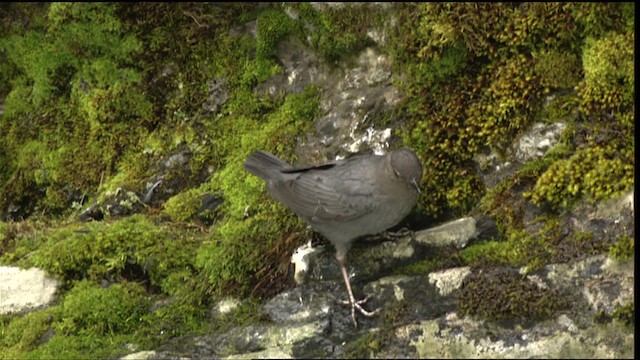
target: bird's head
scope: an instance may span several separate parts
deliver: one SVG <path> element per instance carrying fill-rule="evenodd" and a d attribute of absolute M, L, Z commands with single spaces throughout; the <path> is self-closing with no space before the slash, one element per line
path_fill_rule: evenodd
<path fill-rule="evenodd" d="M 420 194 L 419 184 L 422 177 L 423 169 L 421 162 L 415 153 L 411 150 L 407 148 L 400 148 L 402 149 L 395 150 L 389 153 L 390 164 L 393 171 L 396 176 L 402 179 L 415 188 Z"/>

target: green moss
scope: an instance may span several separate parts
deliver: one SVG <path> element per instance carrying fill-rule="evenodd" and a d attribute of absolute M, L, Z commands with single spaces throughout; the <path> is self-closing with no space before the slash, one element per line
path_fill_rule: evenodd
<path fill-rule="evenodd" d="M 61 319 L 53 325 L 60 335 L 81 335 L 85 334 L 96 335 L 108 335 L 116 333 L 125 334 L 132 333 L 140 323 L 140 318 L 148 311 L 149 301 L 145 294 L 145 289 L 139 285 L 132 283 L 118 283 L 105 288 L 95 285 L 87 281 L 81 281 L 75 285 L 65 296 L 56 314 Z"/>
<path fill-rule="evenodd" d="M 366 32 L 373 24 L 381 23 L 386 13 L 363 4 L 343 4 L 337 7 L 328 6 L 320 10 L 314 8 L 310 3 L 299 3 L 292 6 L 298 12 L 303 23 L 309 28 L 305 35 L 313 48 L 330 63 L 335 63 L 338 59 L 345 58 L 373 44 Z"/>
<path fill-rule="evenodd" d="M 228 155 L 226 164 L 211 180 L 212 187 L 224 195 L 225 201 L 223 205 L 224 219 L 214 230 L 213 241 L 200 249 L 197 263 L 200 270 L 207 274 L 216 291 L 223 291 L 230 288 L 237 290 L 246 291 L 250 283 L 256 281 L 255 273 L 271 261 L 275 261 L 276 273 L 282 273 L 283 267 L 277 264 L 283 254 L 269 251 L 277 242 L 301 226 L 300 220 L 282 206 L 269 199 L 264 192 L 262 180 L 246 172 L 243 167 L 244 160 L 253 150 L 264 149 L 290 160 L 289 152 L 293 147 L 297 135 L 309 126 L 311 120 L 317 115 L 318 97 L 318 89 L 308 88 L 304 93 L 288 95 L 282 104 L 261 123 L 249 118 L 233 118 L 234 126 L 225 128 L 225 145 L 230 150 L 223 150 Z M 278 257 L 277 261 L 264 256 L 266 254 Z M 259 284 L 263 281 L 257 278 Z"/>
<path fill-rule="evenodd" d="M 50 308 L 26 314 L 26 315 L 13 318 L 7 325 L 2 325 L 2 337 L 0 337 L 0 349 L 2 349 L 0 358 L 11 358 L 21 352 L 25 352 L 33 349 L 38 346 L 39 341 L 48 329 L 53 318 L 53 309 Z"/>
<path fill-rule="evenodd" d="M 538 220 L 542 222 L 542 228 L 534 233 L 508 227 L 506 233 L 506 241 L 489 241 L 473 244 L 458 252 L 464 263 L 474 266 L 483 266 L 489 264 L 501 266 L 526 267 L 526 271 L 535 271 L 552 262 L 560 256 L 559 251 L 555 248 L 562 237 L 561 232 L 562 228 L 557 220 L 543 218 Z M 581 249 L 588 245 L 581 244 Z"/>
<path fill-rule="evenodd" d="M 19 72 L 11 81 L 14 86 L 7 96 L 7 111 L 0 132 L 7 135 L 2 138 L 3 145 L 15 154 L 33 153 L 32 160 L 26 164 L 19 159 L 9 159 L 8 172 L 13 175 L 3 186 L 8 196 L 0 200 L 0 205 L 5 208 L 9 202 L 25 196 L 32 198 L 37 207 L 54 212 L 62 211 L 80 189 L 86 189 L 88 184 L 95 186 L 115 169 L 115 160 L 147 133 L 143 126 L 150 115 L 151 106 L 139 86 L 142 76 L 129 58 L 140 50 L 141 44 L 135 37 L 126 33 L 123 25 L 115 15 L 113 4 L 81 4 L 62 3 L 48 5 L 47 26 L 14 33 L 0 39 L 0 47 Z M 35 116 L 38 126 L 24 126 Z M 37 143 L 39 147 L 28 147 Z"/>
<path fill-rule="evenodd" d="M 633 185 L 633 165 L 627 154 L 629 150 L 614 153 L 612 149 L 592 147 L 578 151 L 568 159 L 556 161 L 538 178 L 534 187 L 530 192 L 525 193 L 535 204 L 547 203 L 555 207 L 567 207 L 585 194 L 591 201 L 607 199 L 620 195 Z"/>
<path fill-rule="evenodd" d="M 557 289 L 542 288 L 514 270 L 503 268 L 493 268 L 474 272 L 464 280 L 461 287 L 454 296 L 456 304 L 463 315 L 467 314 L 490 320 L 495 320 L 515 318 L 520 319 L 540 319 L 550 317 L 568 305 L 560 295 Z"/>
<path fill-rule="evenodd" d="M 618 260 L 624 261 L 629 259 L 634 256 L 634 237 L 624 235 L 619 237 L 615 243 L 610 247 L 608 252 L 611 257 Z"/>
<path fill-rule="evenodd" d="M 208 309 L 200 302 L 202 294 L 202 289 L 193 289 L 194 291 L 190 294 L 186 294 L 167 300 L 163 300 L 158 303 L 158 308 L 140 317 L 140 325 L 135 331 L 133 338 L 138 345 L 142 348 L 154 348 L 166 343 L 169 340 L 176 337 L 189 334 L 202 334 L 211 329 L 211 322 L 208 316 Z M 185 280 L 189 283 L 189 278 Z"/>
<path fill-rule="evenodd" d="M 382 326 L 375 331 L 366 333 L 355 340 L 348 342 L 345 348 L 345 358 L 354 359 L 371 358 L 374 354 L 378 354 L 382 352 L 387 348 L 392 345 L 394 341 L 397 337 L 396 333 L 396 329 L 403 324 L 407 317 L 411 317 L 410 310 L 410 306 L 407 301 L 400 301 L 388 302 L 384 304 L 384 311 L 380 314 Z"/>
<path fill-rule="evenodd" d="M 427 259 L 414 263 L 394 269 L 393 274 L 398 275 L 411 275 L 426 274 L 440 267 L 440 261 L 436 259 Z"/>
<path fill-rule="evenodd" d="M 540 78 L 541 85 L 547 88 L 556 89 L 567 89 L 572 88 L 579 83 L 581 76 L 581 70 L 580 63 L 577 56 L 573 54 L 554 49 L 551 50 L 545 49 L 534 55 L 536 61 L 534 70 L 536 75 Z"/>
<path fill-rule="evenodd" d="M 632 302 L 626 304 L 618 307 L 615 309 L 612 315 L 613 319 L 618 321 L 622 323 L 626 326 L 633 328 L 635 327 L 635 308 L 633 300 Z"/>
<path fill-rule="evenodd" d="M 269 8 L 264 11 L 258 16 L 256 25 L 257 29 L 257 34 L 256 55 L 260 58 L 269 59 L 275 57 L 277 42 L 292 31 L 296 23 L 281 10 L 273 8 Z"/>
<path fill-rule="evenodd" d="M 105 223 L 78 224 L 53 229 L 37 228 L 32 232 L 24 230 L 13 238 L 9 244 L 13 251 L 2 260 L 26 266 L 36 266 L 46 270 L 67 282 L 86 278 L 95 280 L 110 279 L 128 279 L 142 281 L 149 281 L 150 285 L 162 287 L 168 294 L 179 290 L 174 287 L 180 284 L 169 285 L 165 283 L 169 275 L 180 270 L 189 269 L 192 263 L 196 248 L 200 245 L 201 237 L 195 230 L 176 226 L 157 225 L 147 217 L 135 215 L 111 224 Z M 23 259 L 21 254 L 31 254 Z"/>
<path fill-rule="evenodd" d="M 103 288 L 86 281 L 80 281 L 65 295 L 59 305 L 14 318 L 7 325 L 3 325 L 0 340 L 0 358 L 108 358 L 124 355 L 127 351 L 124 346 L 132 341 L 131 335 L 138 328 L 149 307 L 149 299 L 144 288 L 134 283 L 122 283 Z"/>
<path fill-rule="evenodd" d="M 163 212 L 175 221 L 187 221 L 193 219 L 196 214 L 198 209 L 202 204 L 203 194 L 195 189 L 191 189 L 170 198 L 164 205 Z"/>

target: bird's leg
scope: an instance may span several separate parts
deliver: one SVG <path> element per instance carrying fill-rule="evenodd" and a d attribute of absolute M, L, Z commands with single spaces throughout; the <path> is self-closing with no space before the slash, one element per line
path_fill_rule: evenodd
<path fill-rule="evenodd" d="M 356 309 L 365 316 L 370 317 L 375 315 L 379 313 L 380 309 L 377 309 L 373 311 L 368 311 L 364 309 L 361 305 L 365 304 L 368 299 L 369 299 L 370 295 L 366 296 L 364 299 L 356 301 L 354 296 L 352 290 L 348 274 L 346 268 L 346 256 L 343 254 L 337 253 L 336 256 L 339 266 L 341 272 L 348 292 L 349 299 L 341 302 L 345 305 L 351 305 L 351 316 L 355 327 L 357 327 L 357 322 L 355 318 L 355 311 Z"/>

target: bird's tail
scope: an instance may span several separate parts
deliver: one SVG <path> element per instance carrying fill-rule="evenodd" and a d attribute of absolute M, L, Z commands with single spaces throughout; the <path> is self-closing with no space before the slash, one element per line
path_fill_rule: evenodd
<path fill-rule="evenodd" d="M 265 180 L 277 178 L 282 176 L 281 170 L 291 169 L 293 167 L 286 162 L 269 153 L 262 151 L 256 151 L 247 158 L 244 164 L 244 168 L 251 173 Z"/>

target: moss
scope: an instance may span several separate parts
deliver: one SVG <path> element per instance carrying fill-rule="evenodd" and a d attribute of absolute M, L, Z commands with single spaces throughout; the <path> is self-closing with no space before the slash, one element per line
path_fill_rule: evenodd
<path fill-rule="evenodd" d="M 494 268 L 477 271 L 465 278 L 461 287 L 454 295 L 456 304 L 462 313 L 471 315 L 490 320 L 495 320 L 515 318 L 520 319 L 539 319 L 548 318 L 567 306 L 557 289 L 542 288 L 514 270 L 503 268 Z"/>
<path fill-rule="evenodd" d="M 146 282 L 150 286 L 160 287 L 168 293 L 176 292 L 175 285 L 165 284 L 167 278 L 176 271 L 190 268 L 202 235 L 192 229 L 169 226 L 157 225 L 144 216 L 136 215 L 113 223 L 94 223 L 83 225 L 73 225 L 51 229 L 39 227 L 31 231 L 22 231 L 11 240 L 11 256 L 5 256 L 3 260 L 26 266 L 37 266 L 59 277 L 66 282 L 83 279 L 102 280 L 126 279 Z M 19 254 L 32 254 L 24 259 Z"/>
<path fill-rule="evenodd" d="M 622 323 L 628 327 L 635 328 L 635 308 L 633 300 L 632 302 L 622 305 L 618 307 L 614 310 L 612 315 L 613 319 L 618 321 Z"/>
<path fill-rule="evenodd" d="M 124 345 L 132 342 L 131 334 L 140 326 L 142 317 L 148 312 L 149 300 L 143 287 L 132 283 L 115 284 L 107 288 L 103 288 L 85 280 L 76 284 L 64 297 L 59 305 L 14 318 L 3 330 L 3 336 L 0 341 L 0 358 L 106 358 L 124 355 L 127 351 Z"/>
<path fill-rule="evenodd" d="M 544 266 L 562 257 L 575 258 L 575 253 L 567 253 L 572 249 L 570 245 L 558 248 L 558 243 L 564 239 L 560 222 L 554 219 L 541 218 L 537 220 L 542 223 L 541 229 L 533 233 L 509 227 L 506 230 L 506 238 L 503 242 L 494 240 L 473 244 L 459 252 L 460 256 L 464 263 L 473 266 L 485 266 L 489 264 L 501 266 L 526 267 L 527 272 L 538 270 Z M 583 250 L 591 243 L 583 241 L 577 249 Z"/>
<path fill-rule="evenodd" d="M 2 336 L 0 339 L 0 345 L 1 353 L 5 354 L 0 356 L 0 358 L 11 358 L 21 352 L 25 352 L 33 349 L 39 345 L 39 341 L 50 327 L 51 322 L 53 318 L 53 309 L 49 309 L 41 310 L 13 318 L 8 324 L 2 326 Z"/>
<path fill-rule="evenodd" d="M 619 237 L 615 243 L 611 245 L 608 252 L 611 257 L 618 260 L 623 261 L 627 260 L 633 257 L 635 253 L 634 250 L 634 237 L 624 235 Z"/>
<path fill-rule="evenodd" d="M 537 118 L 543 121 L 550 123 L 558 122 L 571 123 L 574 119 L 578 118 L 578 99 L 574 91 L 564 94 L 552 95 L 548 102 L 542 108 Z"/>
<path fill-rule="evenodd" d="M 583 55 L 584 80 L 579 89 L 581 95 L 582 105 L 585 111 L 592 111 L 614 109 L 620 111 L 620 107 L 630 106 L 634 100 L 634 65 L 633 56 L 634 32 L 621 33 L 611 32 L 599 39 L 588 38 Z"/>
<path fill-rule="evenodd" d="M 620 195 L 631 187 L 633 183 L 633 165 L 627 154 L 629 150 L 613 153 L 613 148 L 601 148 L 593 147 L 578 151 L 568 159 L 555 161 L 538 179 L 533 189 L 524 195 L 537 204 L 547 203 L 555 207 L 567 207 L 585 194 L 591 201 L 608 199 Z"/>
<path fill-rule="evenodd" d="M 274 57 L 276 52 L 276 46 L 279 41 L 291 31 L 296 23 L 291 19 L 281 10 L 273 8 L 269 8 L 262 12 L 258 16 L 256 25 L 257 29 L 257 34 L 256 55 L 260 58 L 270 59 Z"/>
<path fill-rule="evenodd" d="M 592 109 L 582 105 L 587 97 L 601 99 L 603 106 L 612 95 L 614 101 L 623 91 L 612 88 L 609 95 L 584 84 L 580 77 L 591 72 L 590 68 L 600 67 L 605 68 L 615 60 L 622 64 L 623 84 L 629 84 L 628 65 L 633 57 L 629 53 L 629 32 L 622 32 L 623 36 L 610 36 L 584 48 L 583 71 L 580 66 L 581 45 L 590 33 L 601 35 L 597 30 L 573 31 L 576 27 L 600 17 L 605 27 L 620 30 L 617 20 L 624 10 L 617 5 L 600 5 L 588 9 L 580 5 L 553 3 L 531 3 L 523 6 L 503 3 L 485 4 L 427 4 L 401 6 L 393 55 L 398 69 L 409 69 L 409 75 L 401 85 L 408 95 L 404 108 L 407 120 L 400 134 L 404 142 L 416 150 L 430 172 L 421 185 L 429 197 L 420 199 L 419 204 L 428 213 L 437 215 L 446 209 L 463 212 L 478 201 L 483 190 L 467 163 L 484 147 L 490 146 L 500 154 L 516 136 L 528 128 L 543 107 L 544 95 L 554 89 L 589 88 L 588 93 L 571 94 L 556 103 L 562 107 L 549 120 L 556 121 L 568 115 L 575 117 L 580 111 L 592 114 Z M 608 55 L 599 55 L 600 61 L 585 60 L 585 56 L 596 59 L 596 49 L 607 48 L 615 43 L 623 47 L 623 52 L 607 51 Z M 629 138 L 631 117 L 626 110 L 618 116 L 627 128 L 624 137 Z M 431 66 L 447 58 L 463 68 Z M 605 175 L 594 171 L 592 181 L 605 183 Z M 441 82 L 435 81 L 443 68 L 450 72 Z M 464 50 L 453 56 L 452 49 Z M 628 99 L 629 90 L 624 90 L 624 99 Z M 604 192 L 618 192 L 613 188 Z M 626 169 L 623 178 L 628 179 Z M 622 175 L 619 171 L 611 175 Z M 625 159 L 631 159 L 626 152 Z"/>
<path fill-rule="evenodd" d="M 354 341 L 348 343 L 345 349 L 345 358 L 354 359 L 371 358 L 373 354 L 377 354 L 384 353 L 385 349 L 391 348 L 396 337 L 396 330 L 407 318 L 411 316 L 410 311 L 410 306 L 407 301 L 403 301 L 386 302 L 384 306 L 384 311 L 380 314 L 382 326 L 377 331 L 365 333 Z"/>
<path fill-rule="evenodd" d="M 167 215 L 174 221 L 185 221 L 192 220 L 196 214 L 198 209 L 202 205 L 203 194 L 195 189 L 191 189 L 191 190 L 184 192 L 170 198 L 164 205 L 163 212 Z"/>
<path fill-rule="evenodd" d="M 106 288 L 99 287 L 87 281 L 81 281 L 75 285 L 65 296 L 56 314 L 61 319 L 53 325 L 58 333 L 68 335 L 81 335 L 85 334 L 96 335 L 108 335 L 116 333 L 125 334 L 132 333 L 140 323 L 140 318 L 148 311 L 149 303 L 148 299 L 145 295 L 145 289 L 139 285 L 132 283 L 122 283 L 114 284 Z"/>
<path fill-rule="evenodd" d="M 335 7 L 329 6 L 319 9 L 308 3 L 298 3 L 291 7 L 298 11 L 302 22 L 309 28 L 305 34 L 312 47 L 330 63 L 334 63 L 339 59 L 345 58 L 373 44 L 366 32 L 372 24 L 381 23 L 386 13 L 363 4 L 345 4 Z"/>
<path fill-rule="evenodd" d="M 29 164 L 11 159 L 8 168 L 14 175 L 3 185 L 5 189 L 13 189 L 0 202 L 2 208 L 23 196 L 33 197 L 44 210 L 59 212 L 71 203 L 77 192 L 88 184 L 97 185 L 101 177 L 113 171 L 116 160 L 127 147 L 137 142 L 136 136 L 144 136 L 144 127 L 131 124 L 143 123 L 149 115 L 150 105 L 138 87 L 141 75 L 128 58 L 140 50 L 141 43 L 133 36 L 126 34 L 123 25 L 115 16 L 113 4 L 49 4 L 47 15 L 47 28 L 33 29 L 12 34 L 0 40 L 0 47 L 20 72 L 12 81 L 15 85 L 7 97 L 6 121 L 2 125 L 3 145 L 15 153 L 33 153 Z M 37 132 L 25 125 L 26 118 L 33 117 L 39 118 Z"/>
<path fill-rule="evenodd" d="M 547 88 L 554 89 L 569 89 L 578 84 L 581 78 L 581 65 L 578 58 L 575 54 L 568 53 L 554 49 L 544 49 L 534 55 L 536 61 L 534 70 L 536 75 L 540 78 L 541 85 Z"/>
<path fill-rule="evenodd" d="M 140 325 L 135 331 L 133 338 L 136 344 L 143 348 L 154 348 L 166 343 L 169 340 L 183 335 L 192 334 L 202 334 L 211 329 L 211 323 L 207 313 L 207 308 L 200 303 L 202 292 L 197 289 L 195 292 L 186 296 L 181 296 L 168 300 L 160 300 L 158 303 L 158 308 L 140 317 Z"/>
<path fill-rule="evenodd" d="M 436 259 L 427 259 L 414 263 L 394 269 L 393 274 L 398 275 L 411 275 L 426 274 L 439 268 L 440 262 Z"/>
<path fill-rule="evenodd" d="M 381 339 L 379 336 L 379 332 L 370 332 L 358 337 L 355 341 L 349 342 L 347 344 L 344 357 L 346 359 L 357 359 L 370 358 L 376 353 L 380 351 L 381 345 Z"/>

